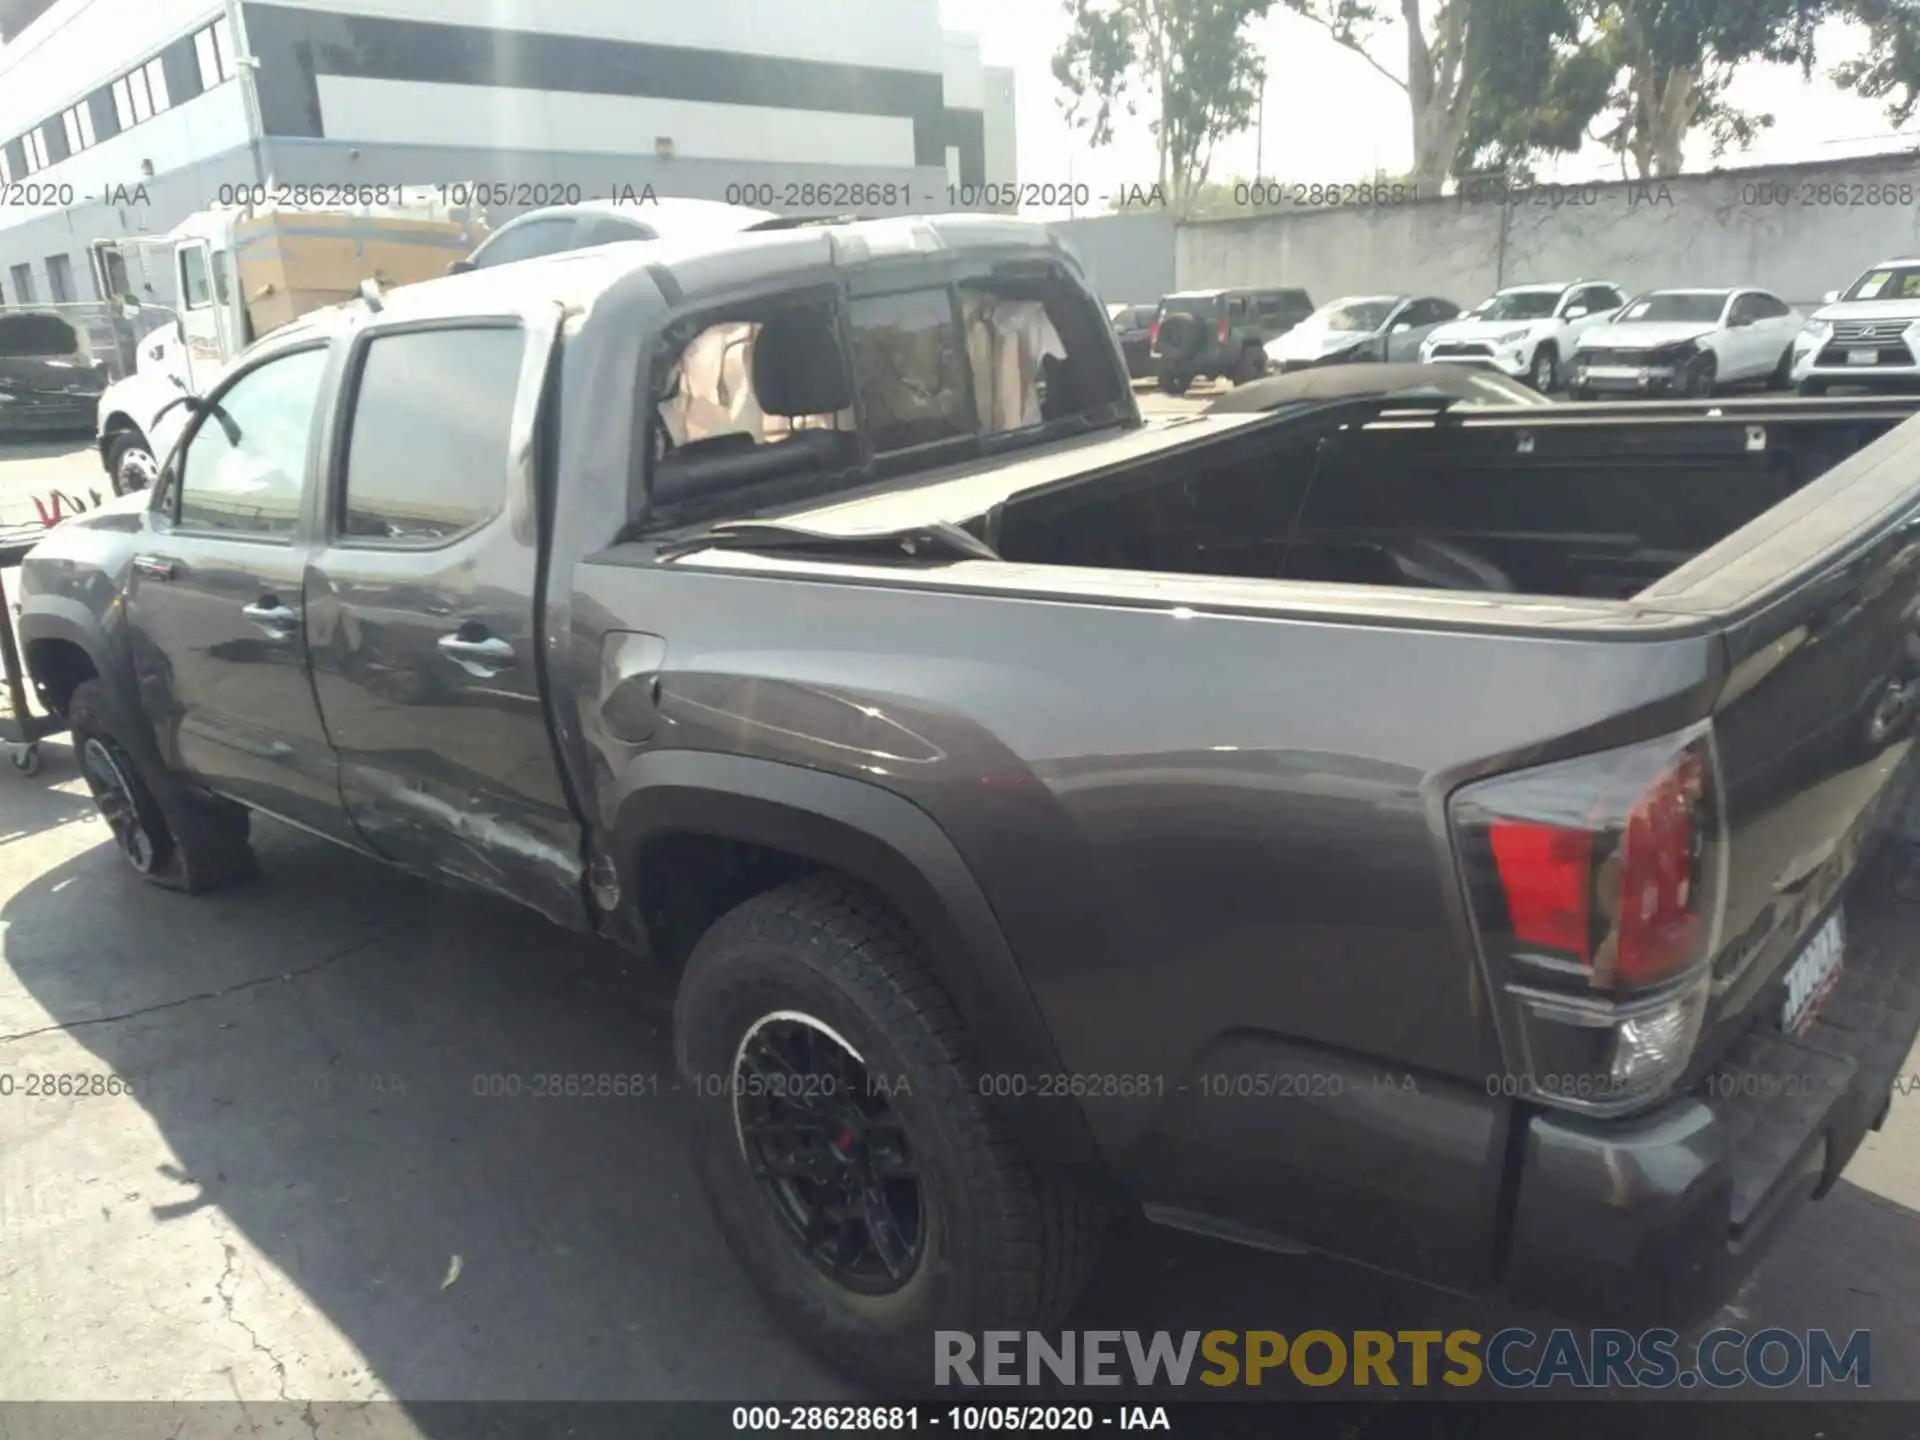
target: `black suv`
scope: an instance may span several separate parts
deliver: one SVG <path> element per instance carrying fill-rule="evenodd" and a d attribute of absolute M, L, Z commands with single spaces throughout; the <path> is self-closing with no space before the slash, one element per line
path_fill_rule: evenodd
<path fill-rule="evenodd" d="M 1316 309 L 1307 291 L 1296 287 L 1195 290 L 1162 297 L 1151 338 L 1151 357 L 1160 388 L 1168 394 L 1183 394 L 1196 378 L 1230 378 L 1236 385 L 1266 374 L 1265 343 L 1287 332 Z"/>

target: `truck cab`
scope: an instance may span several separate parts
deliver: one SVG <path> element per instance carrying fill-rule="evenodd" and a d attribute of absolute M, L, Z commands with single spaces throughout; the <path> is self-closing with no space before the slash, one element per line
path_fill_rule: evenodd
<path fill-rule="evenodd" d="M 117 495 L 146 489 L 156 477 L 158 462 L 188 417 L 185 407 L 171 404 L 183 395 L 205 393 L 252 338 L 233 263 L 233 212 L 198 212 L 164 235 L 95 242 L 89 251 L 98 291 L 119 301 L 124 316 L 144 332 L 135 349 L 135 369 L 105 390 L 98 409 L 96 434 L 101 460 Z"/>

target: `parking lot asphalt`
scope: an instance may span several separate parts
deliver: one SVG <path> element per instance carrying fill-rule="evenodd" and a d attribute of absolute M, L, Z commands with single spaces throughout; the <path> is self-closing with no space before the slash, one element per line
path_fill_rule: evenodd
<path fill-rule="evenodd" d="M 0 1398 L 78 1400 L 857 1399 L 774 1324 L 723 1247 L 685 1162 L 682 1107 L 670 1090 L 669 985 L 609 945 L 563 934 L 528 912 L 410 879 L 268 821 L 256 823 L 262 873 L 228 892 L 192 900 L 144 887 L 126 871 L 92 812 L 65 741 L 52 740 L 34 778 L 0 767 L 0 1336 Z M 1920 1087 L 1900 1097 L 1832 1196 L 1794 1217 L 1765 1266 L 1724 1314 L 1728 1325 L 1873 1332 L 1872 1396 L 1920 1400 Z M 1128 1223 L 1070 1324 L 1079 1329 L 1481 1329 L 1548 1323 L 1309 1255 L 1273 1255 Z M 529 1098 L 534 1076 L 630 1076 L 627 1098 Z M 1741 1434 L 1812 1434 L 1783 1409 L 1749 1414 Z M 1308 1394 L 1269 1377 L 1265 1398 Z"/>

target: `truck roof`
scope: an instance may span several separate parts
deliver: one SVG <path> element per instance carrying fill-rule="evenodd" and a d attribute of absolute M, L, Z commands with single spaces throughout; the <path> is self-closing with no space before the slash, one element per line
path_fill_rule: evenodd
<path fill-rule="evenodd" d="M 434 318 L 495 312 L 541 301 L 557 302 L 571 309 L 589 309 L 597 297 L 630 274 L 643 270 L 667 280 L 682 297 L 733 291 L 740 286 L 785 275 L 859 267 L 897 257 L 964 251 L 1066 254 L 1043 223 L 989 215 L 950 215 L 841 222 L 782 229 L 707 234 L 611 244 L 534 258 L 395 288 L 381 297 L 384 318 Z M 273 333 L 272 340 L 352 323 L 367 311 L 355 301 L 318 311 Z"/>

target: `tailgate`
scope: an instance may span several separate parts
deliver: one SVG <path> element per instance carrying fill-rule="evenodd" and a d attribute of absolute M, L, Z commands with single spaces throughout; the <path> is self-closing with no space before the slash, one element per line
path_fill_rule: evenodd
<path fill-rule="evenodd" d="M 1729 675 L 1712 718 L 1728 832 L 1725 912 L 1699 1059 L 1710 1063 L 1749 1028 L 1792 1036 L 1816 1023 L 1870 917 L 1859 912 L 1873 897 L 1850 898 L 1850 885 L 1880 850 L 1911 789 L 1912 724 L 1920 683 L 1920 512 L 1909 502 L 1871 525 L 1779 597 L 1726 628 Z"/>

